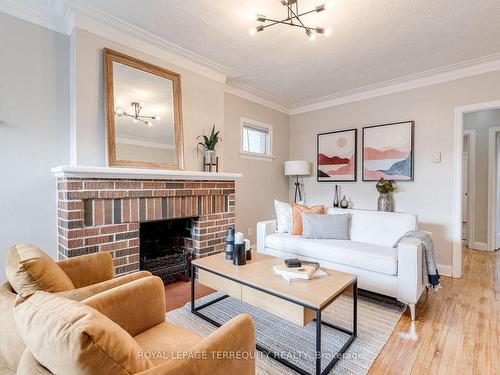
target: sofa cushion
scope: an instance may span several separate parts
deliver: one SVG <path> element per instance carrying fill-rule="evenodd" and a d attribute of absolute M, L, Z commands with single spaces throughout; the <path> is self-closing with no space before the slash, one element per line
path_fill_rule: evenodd
<path fill-rule="evenodd" d="M 313 239 L 307 239 L 292 235 L 287 234 L 275 233 L 266 237 L 265 244 L 266 247 L 293 254 L 299 257 L 309 257 L 321 261 L 321 260 L 348 265 L 367 270 L 390 275 L 397 275 L 397 250 L 392 247 L 347 240 Z"/>
<path fill-rule="evenodd" d="M 277 222 L 277 231 L 280 233 L 291 233 L 293 228 L 293 217 L 292 208 L 291 204 L 274 199 L 274 205 L 276 214 Z"/>
<path fill-rule="evenodd" d="M 293 224 L 292 235 L 302 235 L 303 230 L 302 221 L 302 213 L 317 214 L 324 214 L 324 205 L 318 205 L 310 207 L 294 203 L 292 204 L 293 216 Z"/>
<path fill-rule="evenodd" d="M 349 238 L 354 241 L 378 244 L 385 246 L 392 246 L 405 232 L 417 229 L 417 216 L 412 214 L 366 210 L 352 209 L 347 209 L 329 208 L 327 214 L 341 214 L 350 213 L 350 234 Z"/>
<path fill-rule="evenodd" d="M 35 246 L 28 244 L 19 244 L 12 247 L 7 254 L 5 264 L 5 272 L 8 280 L 12 287 L 18 294 L 39 291 L 44 291 L 53 293 L 58 292 L 75 289 L 74 285 L 69 278 L 53 259 L 52 259 L 44 252 Z"/>
<path fill-rule="evenodd" d="M 178 355 L 178 353 L 187 352 L 204 339 L 202 336 L 199 336 L 184 328 L 167 322 L 163 322 L 135 336 L 134 338 L 144 352 L 153 354 L 151 360 L 155 366 L 169 360 Z M 160 352 L 161 355 L 154 356 L 154 354 Z"/>
<path fill-rule="evenodd" d="M 311 239 L 330 239 L 349 240 L 348 234 L 349 218 L 349 214 L 326 215 L 324 214 L 312 214 L 302 213 L 303 231 L 302 238 Z"/>
<path fill-rule="evenodd" d="M 133 374 L 153 367 L 151 361 L 140 355 L 142 350 L 133 338 L 116 323 L 94 309 L 82 303 L 74 301 L 47 292 L 37 292 L 17 297 L 14 315 L 21 335 L 26 345 L 38 362 L 54 374 L 88 375 L 97 374 L 120 374 L 124 375 Z"/>

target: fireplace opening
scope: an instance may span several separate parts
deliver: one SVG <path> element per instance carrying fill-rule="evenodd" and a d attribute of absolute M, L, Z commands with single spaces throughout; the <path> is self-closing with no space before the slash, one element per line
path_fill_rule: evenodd
<path fill-rule="evenodd" d="M 158 276 L 162 279 L 165 284 L 175 281 L 181 278 L 185 281 L 189 281 L 190 265 L 193 247 L 192 242 L 192 233 L 193 223 L 197 218 L 187 218 L 144 222 L 140 223 L 140 269 L 150 271 L 153 275 Z"/>

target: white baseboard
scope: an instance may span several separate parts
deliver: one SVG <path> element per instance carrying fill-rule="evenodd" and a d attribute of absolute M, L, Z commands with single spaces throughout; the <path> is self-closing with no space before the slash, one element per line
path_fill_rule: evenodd
<path fill-rule="evenodd" d="M 484 251 L 488 251 L 488 247 L 487 243 L 485 243 L 474 241 L 473 243 L 472 241 L 469 247 L 471 249 Z"/>
<path fill-rule="evenodd" d="M 452 266 L 450 265 L 445 265 L 437 264 L 437 267 L 440 275 L 449 277 L 453 277 L 452 274 Z"/>

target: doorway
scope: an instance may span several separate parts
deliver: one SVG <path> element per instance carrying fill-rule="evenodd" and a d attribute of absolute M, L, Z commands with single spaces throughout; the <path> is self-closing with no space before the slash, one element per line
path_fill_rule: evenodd
<path fill-rule="evenodd" d="M 462 239 L 464 246 L 473 247 L 474 241 L 474 211 L 475 193 L 474 189 L 475 185 L 470 181 L 475 181 L 475 156 L 476 134 L 475 130 L 464 130 L 463 135 L 462 171 Z"/>
<path fill-rule="evenodd" d="M 488 142 L 488 203 L 488 226 L 489 232 L 488 245 L 488 249 L 492 251 L 500 249 L 500 119 L 496 122 L 496 126 L 489 127 Z M 498 111 L 500 117 L 500 108 Z"/>
<path fill-rule="evenodd" d="M 476 175 L 474 179 L 476 183 L 472 184 L 470 152 L 470 147 L 468 153 L 469 168 L 467 169 L 468 191 L 466 200 L 464 189 L 464 140 L 465 131 L 464 126 L 466 116 L 478 112 L 491 114 L 490 109 L 500 113 L 500 100 L 455 107 L 454 156 L 453 216 L 453 262 L 452 275 L 457 278 L 462 276 L 462 256 L 464 221 L 466 221 L 467 228 L 466 239 L 471 246 L 474 238 L 474 247 L 479 247 L 483 250 L 495 250 L 500 243 L 499 235 L 500 231 L 500 213 L 499 202 L 500 204 L 499 171 L 500 167 L 498 159 L 500 139 L 496 131 L 492 141 L 488 129 L 486 137 L 486 146 L 480 149 L 487 152 L 486 157 L 482 157 L 480 163 L 478 154 L 476 157 L 475 169 Z M 477 183 L 478 175 L 478 166 L 482 169 L 482 173 L 487 177 L 482 185 Z M 477 222 L 478 212 L 486 215 L 483 226 Z M 496 122 L 490 122 L 488 128 L 500 127 L 500 120 Z M 471 190 L 476 190 L 480 188 L 483 193 L 475 191 L 475 200 L 471 199 Z M 480 195 L 487 198 L 486 202 L 476 200 Z M 492 153 L 494 157 L 495 163 L 488 163 Z M 480 150 L 477 146 L 479 136 L 476 133 L 476 152 Z M 489 146 L 491 142 L 495 143 L 494 152 Z M 476 212 L 473 218 L 471 215 L 471 210 Z M 468 202 L 464 209 L 464 200 Z M 465 217 L 462 211 L 466 210 Z M 495 194 L 493 201 L 490 199 Z M 492 204 L 488 204 L 488 198 Z M 478 207 L 478 203 L 484 206 Z"/>

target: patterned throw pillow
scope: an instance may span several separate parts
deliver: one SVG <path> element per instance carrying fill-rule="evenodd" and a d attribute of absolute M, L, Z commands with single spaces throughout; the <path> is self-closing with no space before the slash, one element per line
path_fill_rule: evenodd
<path fill-rule="evenodd" d="M 280 233 L 290 233 L 292 230 L 293 223 L 292 206 L 288 203 L 279 201 L 275 199 L 274 202 L 277 220 L 277 231 Z"/>
<path fill-rule="evenodd" d="M 318 214 L 324 214 L 324 205 L 318 205 L 310 207 L 294 203 L 292 204 L 293 214 L 293 226 L 292 235 L 302 235 L 303 232 L 302 219 L 301 213 Z"/>

